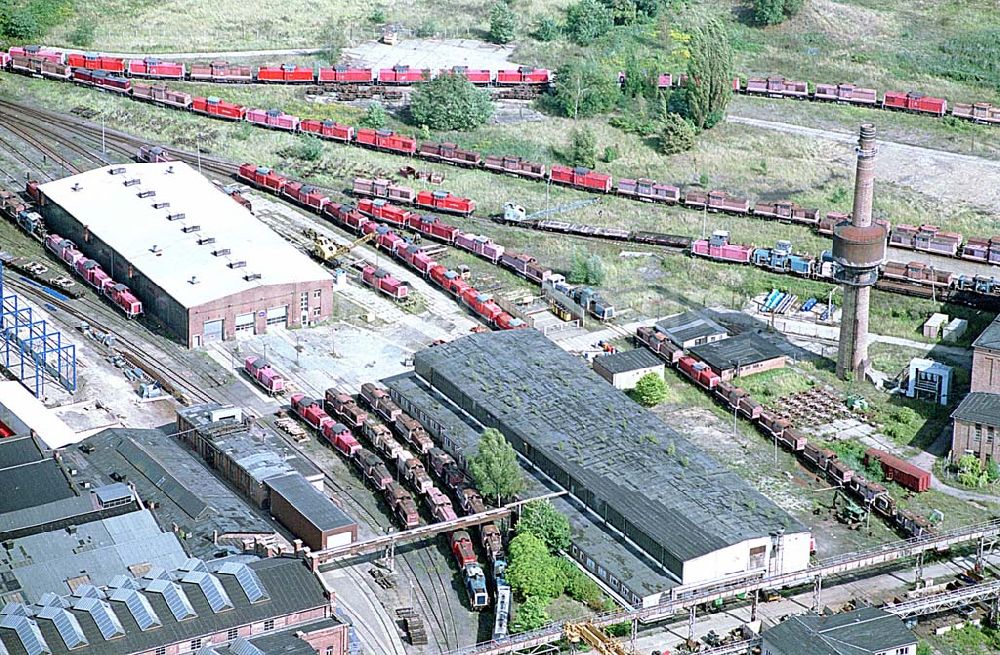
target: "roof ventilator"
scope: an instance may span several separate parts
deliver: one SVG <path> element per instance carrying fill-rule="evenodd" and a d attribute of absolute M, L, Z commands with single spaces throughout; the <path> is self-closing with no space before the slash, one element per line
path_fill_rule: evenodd
<path fill-rule="evenodd" d="M 77 182 L 73 182 L 75 183 L 71 186 L 71 190 L 75 192 L 80 190 L 82 189 L 81 185 Z"/>
<path fill-rule="evenodd" d="M 124 186 L 128 187 L 136 185 L 141 183 L 141 180 L 138 178 L 130 178 L 132 179 L 127 179 L 123 182 Z"/>
<path fill-rule="evenodd" d="M 170 204 L 169 202 L 161 202 L 157 203 L 153 203 L 152 206 L 155 209 L 167 208 L 171 205 Z"/>
<path fill-rule="evenodd" d="M 191 225 L 182 227 L 182 232 L 187 233 L 197 232 L 201 229 L 199 225 Z"/>
<path fill-rule="evenodd" d="M 199 283 L 197 276 L 192 276 L 189 281 L 190 284 L 195 285 Z"/>
<path fill-rule="evenodd" d="M 213 237 L 204 237 L 197 240 L 198 245 L 206 245 L 210 244 L 215 243 L 215 238 Z"/>
<path fill-rule="evenodd" d="M 122 174 L 126 172 L 126 169 L 123 167 L 114 167 L 108 170 L 110 175 L 117 175 Z"/>
<path fill-rule="evenodd" d="M 136 195 L 140 198 L 154 197 L 156 194 L 155 190 L 145 190 L 140 192 Z"/>
<path fill-rule="evenodd" d="M 237 261 L 231 262 L 227 265 L 232 269 L 241 268 L 246 266 L 246 261 L 244 260 L 241 260 Z"/>
<path fill-rule="evenodd" d="M 167 220 L 170 221 L 180 220 L 185 218 L 185 213 L 178 213 L 174 214 L 168 214 L 167 216 Z"/>
<path fill-rule="evenodd" d="M 244 276 L 244 280 L 249 282 L 261 279 L 261 277 L 262 277 L 260 273 L 251 273 Z"/>
<path fill-rule="evenodd" d="M 175 173 L 172 165 L 169 165 L 166 170 L 166 173 L 171 174 Z"/>
<path fill-rule="evenodd" d="M 157 245 L 155 244 L 149 249 L 151 253 L 158 254 L 162 252 L 162 249 Z"/>
<path fill-rule="evenodd" d="M 226 248 L 222 249 L 218 249 L 212 252 L 213 255 L 217 257 L 224 256 L 231 254 L 231 249 Z"/>

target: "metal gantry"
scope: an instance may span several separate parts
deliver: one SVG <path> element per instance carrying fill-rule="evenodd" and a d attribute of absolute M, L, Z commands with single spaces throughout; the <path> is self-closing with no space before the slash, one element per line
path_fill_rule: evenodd
<path fill-rule="evenodd" d="M 0 355 L 3 367 L 20 381 L 39 398 L 44 397 L 46 377 L 50 377 L 71 393 L 76 391 L 77 383 L 76 352 L 74 344 L 64 344 L 61 332 L 50 327 L 45 319 L 35 320 L 32 307 L 15 294 L 8 294 L 4 282 L 4 267 L 0 262 L 0 332 L 2 339 L 0 346 Z"/>
<path fill-rule="evenodd" d="M 945 611 L 973 604 L 994 601 L 1000 596 L 1000 581 L 991 581 L 944 592 L 893 604 L 887 605 L 883 608 L 886 612 L 896 615 L 903 619 Z"/>

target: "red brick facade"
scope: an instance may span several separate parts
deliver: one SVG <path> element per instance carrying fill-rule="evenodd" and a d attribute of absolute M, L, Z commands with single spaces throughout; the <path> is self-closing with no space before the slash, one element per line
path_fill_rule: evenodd
<path fill-rule="evenodd" d="M 979 347 L 974 347 L 970 391 L 975 392 L 1000 393 L 1000 351 L 989 348 Z"/>

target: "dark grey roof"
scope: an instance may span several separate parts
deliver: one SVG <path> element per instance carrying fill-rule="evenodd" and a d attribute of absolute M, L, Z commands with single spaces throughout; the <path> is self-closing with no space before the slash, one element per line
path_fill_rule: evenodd
<path fill-rule="evenodd" d="M 770 341 L 759 334 L 748 332 L 730 337 L 719 341 L 690 348 L 690 352 L 698 357 L 714 369 L 721 370 L 734 368 L 738 365 L 745 366 L 785 356 L 783 352 Z"/>
<path fill-rule="evenodd" d="M 56 501 L 72 498 L 76 495 L 58 463 L 52 459 L 44 459 L 1 470 L 0 476 L 4 493 L 0 493 L 0 514 L 38 507 Z"/>
<path fill-rule="evenodd" d="M 158 646 L 225 631 L 229 628 L 278 616 L 329 605 L 323 587 L 317 578 L 300 559 L 273 558 L 252 562 L 249 566 L 257 573 L 270 595 L 268 600 L 250 604 L 233 575 L 217 575 L 225 590 L 236 606 L 233 610 L 217 613 L 213 612 L 204 594 L 197 584 L 180 583 L 197 616 L 182 622 L 176 622 L 161 593 L 144 593 L 155 613 L 163 623 L 161 627 L 142 632 L 124 602 L 110 601 L 112 610 L 124 628 L 125 636 L 109 641 L 103 638 L 90 614 L 73 610 L 90 644 L 70 651 L 75 655 L 122 655 L 150 650 Z M 54 655 L 69 654 L 51 621 L 40 621 L 39 626 Z M 0 631 L 0 639 L 11 655 L 27 655 L 17 639 L 7 631 Z"/>
<path fill-rule="evenodd" d="M 108 485 L 104 485 L 93 490 L 100 503 L 105 504 L 130 498 L 132 497 L 132 493 L 128 486 L 119 482 Z"/>
<path fill-rule="evenodd" d="M 620 513 L 640 535 L 682 562 L 783 528 L 789 532 L 807 532 L 805 527 L 683 437 L 674 429 L 609 385 L 577 358 L 565 352 L 536 330 L 519 330 L 468 336 L 415 354 L 415 371 L 485 425 L 498 427 L 520 452 L 530 445 L 533 459 L 564 480 L 571 476 L 580 491 L 589 490 L 589 504 Z"/>
<path fill-rule="evenodd" d="M 645 347 L 597 356 L 594 360 L 594 366 L 602 368 L 612 374 L 616 374 L 645 369 L 664 366 L 664 362 Z"/>
<path fill-rule="evenodd" d="M 123 438 L 115 449 L 151 482 L 168 496 L 194 520 L 202 518 L 209 509 L 207 504 L 175 477 L 148 452 L 136 442 L 128 438 Z"/>
<path fill-rule="evenodd" d="M 268 478 L 264 483 L 271 488 L 272 493 L 280 496 L 300 513 L 311 524 L 322 532 L 332 531 L 356 525 L 352 519 L 326 496 L 297 473 Z"/>
<path fill-rule="evenodd" d="M 727 330 L 713 320 L 705 318 L 694 312 L 689 311 L 677 315 L 664 318 L 656 323 L 656 329 L 664 333 L 679 345 L 690 340 L 721 334 L 727 334 Z"/>
<path fill-rule="evenodd" d="M 892 650 L 914 644 L 918 641 L 913 633 L 907 629 L 900 618 L 877 608 L 869 607 L 839 614 L 824 616 L 809 614 L 794 616 L 763 632 L 763 642 L 784 655 L 865 655 Z"/>
<path fill-rule="evenodd" d="M 983 423 L 995 426 L 1000 426 L 1000 394 L 981 392 L 970 392 L 952 413 L 951 418 L 974 423 Z"/>
<path fill-rule="evenodd" d="M 45 458 L 37 444 L 29 434 L 21 437 L 11 437 L 0 439 L 0 475 L 3 469 L 41 460 Z"/>
<path fill-rule="evenodd" d="M 979 347 L 1000 350 L 1000 314 L 984 330 L 975 340 L 972 345 L 975 348 Z"/>
<path fill-rule="evenodd" d="M 298 637 L 292 632 L 281 632 L 264 635 L 248 640 L 265 655 L 316 655 L 316 650 L 306 641 Z"/>

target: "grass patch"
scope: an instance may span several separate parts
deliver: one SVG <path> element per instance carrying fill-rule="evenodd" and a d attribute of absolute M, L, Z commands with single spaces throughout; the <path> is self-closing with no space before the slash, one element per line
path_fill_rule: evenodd
<path fill-rule="evenodd" d="M 795 369 L 788 368 L 768 371 L 739 379 L 738 384 L 762 402 L 771 405 L 777 400 L 809 389 L 815 386 L 815 382 Z"/>

